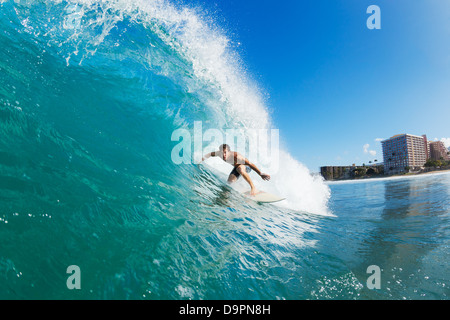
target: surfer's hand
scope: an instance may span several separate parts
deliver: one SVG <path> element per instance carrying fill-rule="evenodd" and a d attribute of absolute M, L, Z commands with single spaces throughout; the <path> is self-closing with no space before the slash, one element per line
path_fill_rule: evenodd
<path fill-rule="evenodd" d="M 261 174 L 261 178 L 264 180 L 269 181 L 270 179 L 270 175 L 266 174 Z"/>

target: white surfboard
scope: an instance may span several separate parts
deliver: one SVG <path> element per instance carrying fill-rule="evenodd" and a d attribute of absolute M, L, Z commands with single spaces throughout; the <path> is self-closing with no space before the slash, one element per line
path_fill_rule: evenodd
<path fill-rule="evenodd" d="M 275 195 L 262 191 L 259 191 L 253 196 L 250 195 L 250 191 L 248 191 L 243 193 L 244 196 L 257 202 L 264 203 L 271 203 L 281 201 L 286 199 Z"/>

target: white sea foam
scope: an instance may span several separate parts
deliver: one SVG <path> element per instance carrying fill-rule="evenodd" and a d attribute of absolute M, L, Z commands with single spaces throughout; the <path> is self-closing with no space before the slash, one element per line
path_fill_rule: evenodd
<path fill-rule="evenodd" d="M 324 182 L 328 185 L 344 184 L 363 183 L 379 182 L 388 181 L 398 180 L 411 179 L 418 179 L 436 176 L 437 175 L 441 175 L 450 174 L 450 171 L 434 171 L 436 172 L 431 172 L 422 174 L 412 175 L 389 176 L 377 178 L 356 179 L 352 180 L 346 180 L 328 181 Z"/>

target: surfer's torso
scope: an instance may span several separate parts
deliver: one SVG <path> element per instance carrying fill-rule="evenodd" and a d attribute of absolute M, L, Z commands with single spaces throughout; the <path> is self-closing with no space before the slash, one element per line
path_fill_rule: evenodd
<path fill-rule="evenodd" d="M 245 159 L 242 155 L 237 152 L 233 151 L 226 152 L 225 155 L 223 151 L 217 151 L 216 153 L 215 151 L 215 156 L 217 156 L 221 158 L 224 161 L 236 167 L 240 165 L 245 164 Z"/>

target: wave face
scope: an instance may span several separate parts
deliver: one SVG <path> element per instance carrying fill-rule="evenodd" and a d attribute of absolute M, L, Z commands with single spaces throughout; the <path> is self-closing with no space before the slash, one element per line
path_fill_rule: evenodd
<path fill-rule="evenodd" d="M 157 0 L 145 1 L 16 1 L 1 1 L 0 9 L 0 229 L 2 248 L 0 254 L 0 281 L 7 289 L 0 294 L 8 298 L 74 298 L 74 292 L 60 289 L 61 283 L 65 283 L 65 267 L 75 264 L 82 268 L 86 288 L 79 296 L 85 298 L 229 298 L 241 290 L 243 298 L 289 296 L 289 292 L 264 291 L 256 276 L 261 267 L 274 271 L 263 261 L 274 259 L 281 263 L 281 252 L 290 251 L 289 257 L 299 249 L 315 242 L 306 235 L 315 230 L 316 216 L 328 215 L 329 188 L 284 150 L 280 150 L 279 169 L 272 174 L 272 183 L 254 180 L 257 186 L 283 195 L 288 199 L 279 205 L 261 206 L 244 201 L 238 192 L 224 184 L 224 172 L 232 169 L 210 161 L 211 170 L 191 164 L 176 165 L 170 158 L 175 142 L 171 140 L 172 133 L 179 128 L 192 129 L 196 121 L 201 121 L 204 130 L 211 128 L 224 132 L 230 128 L 240 131 L 249 142 L 256 138 L 246 133 L 254 129 L 272 129 L 273 125 L 261 91 L 248 74 L 224 31 L 198 9 Z M 240 283 L 243 272 L 249 272 L 249 282 Z"/>

